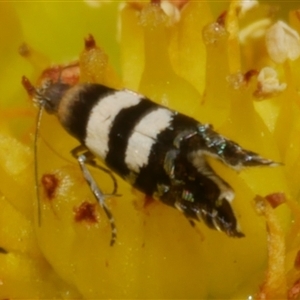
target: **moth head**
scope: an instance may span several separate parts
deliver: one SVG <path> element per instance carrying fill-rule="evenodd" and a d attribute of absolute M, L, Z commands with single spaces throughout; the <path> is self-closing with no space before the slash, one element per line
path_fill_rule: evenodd
<path fill-rule="evenodd" d="M 32 97 L 34 103 L 39 107 L 45 108 L 46 112 L 50 114 L 55 114 L 57 111 L 60 102 L 62 98 L 65 93 L 71 86 L 68 84 L 60 82 L 54 82 L 49 79 L 45 79 L 42 83 L 38 88 L 34 87 L 30 81 L 23 75 L 22 83 L 29 96 Z"/>

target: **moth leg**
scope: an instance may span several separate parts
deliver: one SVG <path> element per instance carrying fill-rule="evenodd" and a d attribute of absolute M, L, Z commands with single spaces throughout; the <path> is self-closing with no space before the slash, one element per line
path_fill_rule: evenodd
<path fill-rule="evenodd" d="M 105 199 L 114 195 L 104 194 L 99 188 L 96 182 L 90 172 L 86 166 L 86 164 L 90 164 L 90 159 L 91 157 L 95 157 L 88 151 L 86 151 L 76 157 L 83 174 L 83 175 L 91 190 L 99 204 L 101 206 L 105 213 L 110 223 L 111 229 L 111 238 L 110 245 L 113 246 L 116 240 L 117 234 L 117 230 L 115 224 L 114 218 L 111 212 L 107 206 L 105 202 Z M 76 155 L 75 153 L 79 150 L 83 149 L 79 147 L 73 150 L 72 153 Z"/>
<path fill-rule="evenodd" d="M 238 171 L 244 167 L 263 166 L 275 166 L 279 165 L 279 164 L 269 159 L 264 158 L 257 153 L 243 148 L 238 144 L 228 139 L 214 131 L 211 125 L 207 124 L 198 124 L 198 136 L 200 139 L 196 137 L 191 137 L 192 148 L 196 150 L 192 152 L 192 155 L 196 155 L 203 154 L 217 158 L 230 167 Z"/>
<path fill-rule="evenodd" d="M 104 172 L 110 176 L 113 182 L 113 190 L 111 194 L 115 196 L 119 196 L 121 195 L 117 194 L 117 190 L 118 186 L 116 178 L 110 170 L 103 167 L 98 164 L 97 163 L 95 157 L 85 146 L 81 145 L 72 150 L 71 153 L 73 157 L 77 159 L 80 155 L 80 152 L 84 153 L 87 158 L 86 163 L 91 166 L 99 169 Z"/>

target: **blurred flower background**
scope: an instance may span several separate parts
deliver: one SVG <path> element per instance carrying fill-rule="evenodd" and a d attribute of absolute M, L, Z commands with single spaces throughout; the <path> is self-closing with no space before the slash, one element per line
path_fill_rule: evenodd
<path fill-rule="evenodd" d="M 0 89 L 1 93 L 0 114 L 0 299 L 33 298 L 86 298 L 103 299 L 108 298 L 255 299 L 298 299 L 300 291 L 299 179 L 300 159 L 299 83 L 300 25 L 300 6 L 297 2 L 257 1 L 179 1 L 139 1 L 121 2 L 117 1 L 11 2 L 0 2 Z M 35 83 L 46 68 L 73 62 L 78 63 L 81 80 L 103 83 L 115 87 L 125 87 L 141 92 L 157 102 L 211 124 L 220 132 L 243 146 L 283 164 L 275 168 L 259 168 L 236 172 L 211 159 L 210 164 L 235 190 L 236 196 L 233 207 L 246 238 L 236 240 L 208 229 L 202 223 L 194 229 L 179 212 L 158 202 L 147 202 L 143 196 L 118 178 L 120 197 L 109 199 L 108 203 L 114 215 L 118 229 L 118 238 L 115 247 L 109 247 L 110 228 L 103 211 L 94 205 L 94 199 L 69 151 L 78 144 L 64 132 L 54 117 L 43 115 L 40 131 L 37 157 L 33 156 L 36 111 L 21 85 L 21 78 L 24 74 Z M 37 204 L 35 188 L 34 162 L 37 158 L 41 199 L 41 227 L 37 223 Z M 94 173 L 100 186 L 107 192 L 111 191 L 112 183 L 108 176 L 95 169 Z M 96 48 L 84 49 L 83 39 L 93 34 L 97 44 Z"/>

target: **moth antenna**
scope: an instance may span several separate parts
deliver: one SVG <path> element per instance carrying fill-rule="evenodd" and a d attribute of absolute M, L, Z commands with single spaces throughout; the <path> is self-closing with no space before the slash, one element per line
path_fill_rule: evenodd
<path fill-rule="evenodd" d="M 38 223 L 39 228 L 41 225 L 41 205 L 39 189 L 39 181 L 38 162 L 38 143 L 39 133 L 41 122 L 43 112 L 44 108 L 41 104 L 38 109 L 38 112 L 36 118 L 36 128 L 34 138 L 34 168 L 35 184 L 35 188 L 37 200 Z"/>
<path fill-rule="evenodd" d="M 38 225 L 40 228 L 41 224 L 41 207 L 40 200 L 38 176 L 38 154 L 37 156 L 39 132 L 41 121 L 44 105 L 43 107 L 43 102 L 39 101 L 38 104 L 38 112 L 36 118 L 36 128 L 34 136 L 34 144 L 33 148 L 34 162 L 34 167 L 35 185 L 35 189 L 37 200 Z M 39 95 L 39 93 L 35 87 L 32 84 L 27 77 L 23 76 L 22 79 L 22 84 L 27 92 L 29 96 L 34 98 L 37 95 Z M 35 100 L 32 101 L 35 102 Z"/>

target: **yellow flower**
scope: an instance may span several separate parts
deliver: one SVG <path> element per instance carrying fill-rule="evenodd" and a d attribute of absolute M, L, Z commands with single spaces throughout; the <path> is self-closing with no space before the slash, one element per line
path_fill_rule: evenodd
<path fill-rule="evenodd" d="M 1 2 L 0 37 L 1 81 L 0 156 L 0 298 L 92 298 L 97 299 L 116 298 L 186 298 L 279 299 L 297 297 L 300 278 L 298 252 L 300 248 L 298 229 L 300 220 L 298 175 L 300 164 L 299 77 L 300 29 L 299 12 L 283 4 L 278 11 L 291 9 L 288 20 L 280 20 L 271 4 L 265 5 L 254 0 L 217 3 L 208 1 L 105 2 Z M 37 157 L 33 152 L 36 111 L 19 83 L 23 74 L 33 80 L 53 64 L 70 63 L 76 61 L 73 76 L 80 68 L 80 80 L 103 83 L 117 88 L 124 87 L 138 91 L 157 102 L 196 118 L 203 123 L 211 123 L 221 133 L 245 147 L 283 164 L 273 168 L 250 168 L 237 173 L 213 159 L 208 162 L 235 190 L 236 196 L 232 205 L 246 238 L 234 239 L 199 224 L 193 229 L 180 212 L 157 202 L 148 203 L 141 194 L 117 177 L 118 191 L 123 197 L 108 198 L 107 202 L 115 218 L 118 231 L 117 244 L 110 248 L 110 227 L 103 211 L 97 206 L 76 162 L 69 153 L 78 143 L 64 131 L 54 117 L 43 114 L 40 128 Z M 106 193 L 110 193 L 113 186 L 111 178 L 100 170 L 91 170 L 99 185 Z M 82 39 L 92 33 L 99 47 L 82 50 Z M 40 201 L 40 226 L 35 187 L 35 174 L 39 183 Z M 36 159 L 38 163 L 37 175 L 33 172 Z M 54 76 L 48 71 L 45 76 Z"/>

